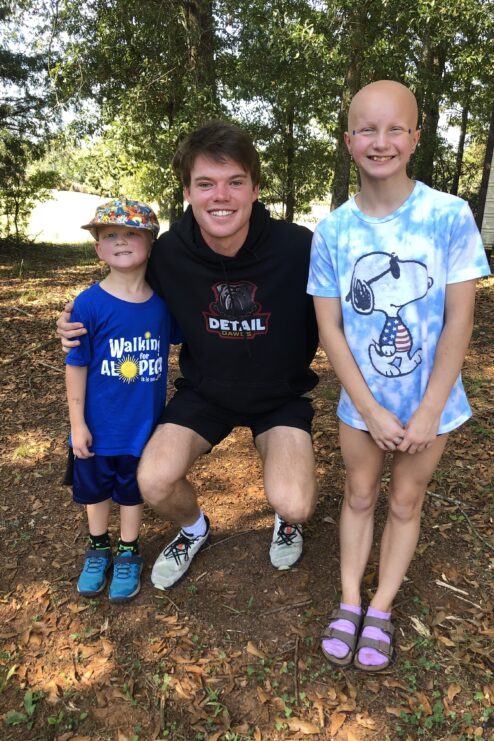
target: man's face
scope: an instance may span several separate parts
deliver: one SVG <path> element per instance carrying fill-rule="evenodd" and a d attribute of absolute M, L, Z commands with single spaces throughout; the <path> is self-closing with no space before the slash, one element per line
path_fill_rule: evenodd
<path fill-rule="evenodd" d="M 184 196 L 190 204 L 204 240 L 212 250 L 227 256 L 234 256 L 245 242 L 249 228 L 249 222 L 252 210 L 252 203 L 258 198 L 259 186 L 253 186 L 251 175 L 244 170 L 243 166 L 229 158 L 224 162 L 216 162 L 200 154 L 196 159 L 192 168 L 190 186 L 184 188 Z"/>

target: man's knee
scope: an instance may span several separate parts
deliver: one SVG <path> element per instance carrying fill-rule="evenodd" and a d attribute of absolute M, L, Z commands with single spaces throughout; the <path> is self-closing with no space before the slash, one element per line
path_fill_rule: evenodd
<path fill-rule="evenodd" d="M 146 503 L 153 507 L 161 503 L 174 494 L 173 493 L 175 483 L 169 476 L 167 470 L 165 460 L 158 466 L 153 464 L 153 462 L 143 456 L 138 469 L 137 477 L 138 484 L 142 497 Z"/>
<path fill-rule="evenodd" d="M 318 493 L 317 485 L 315 479 L 308 481 L 302 486 L 296 484 L 286 485 L 281 488 L 278 492 L 267 492 L 268 499 L 275 510 L 285 521 L 293 523 L 303 523 L 309 520 L 314 512 L 316 506 Z"/>

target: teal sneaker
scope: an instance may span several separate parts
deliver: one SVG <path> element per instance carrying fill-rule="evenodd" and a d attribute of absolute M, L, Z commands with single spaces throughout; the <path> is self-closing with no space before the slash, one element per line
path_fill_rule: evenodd
<path fill-rule="evenodd" d="M 106 574 L 112 563 L 112 554 L 110 548 L 95 550 L 91 549 L 85 552 L 85 560 L 83 568 L 77 584 L 77 591 L 83 596 L 90 597 L 99 595 L 105 588 L 107 579 Z"/>
<path fill-rule="evenodd" d="M 144 559 L 130 551 L 124 551 L 115 555 L 113 563 L 114 565 L 113 576 L 109 590 L 109 600 L 116 603 L 129 601 L 137 595 L 140 589 L 140 578 L 144 563 Z"/>

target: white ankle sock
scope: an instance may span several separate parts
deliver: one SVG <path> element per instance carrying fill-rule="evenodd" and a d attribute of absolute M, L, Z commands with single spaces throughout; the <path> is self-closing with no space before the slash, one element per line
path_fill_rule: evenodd
<path fill-rule="evenodd" d="M 207 526 L 204 514 L 202 510 L 200 510 L 200 514 L 197 520 L 191 525 L 182 527 L 182 530 L 189 535 L 193 536 L 194 538 L 205 535 L 207 528 Z"/>

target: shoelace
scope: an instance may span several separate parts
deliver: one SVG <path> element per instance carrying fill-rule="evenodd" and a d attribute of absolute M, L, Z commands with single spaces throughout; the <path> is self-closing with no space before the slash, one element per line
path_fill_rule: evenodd
<path fill-rule="evenodd" d="M 102 568 L 106 567 L 107 559 L 102 556 L 92 556 L 87 558 L 85 566 L 85 571 L 92 573 L 100 571 Z"/>
<path fill-rule="evenodd" d="M 174 541 L 165 549 L 164 554 L 165 558 L 173 558 L 178 565 L 181 559 L 185 561 L 189 560 L 188 553 L 189 549 L 195 539 L 188 538 L 181 530 L 180 532 Z"/>
<path fill-rule="evenodd" d="M 288 523 L 282 520 L 278 529 L 276 543 L 279 544 L 291 545 L 295 539 L 297 535 L 301 535 L 300 528 L 296 525 Z M 286 531 L 287 528 L 291 528 L 293 532 L 287 533 Z"/>
<path fill-rule="evenodd" d="M 130 577 L 133 567 L 135 568 L 135 564 L 126 560 L 119 560 L 114 563 L 114 573 L 118 579 L 126 579 Z"/>

